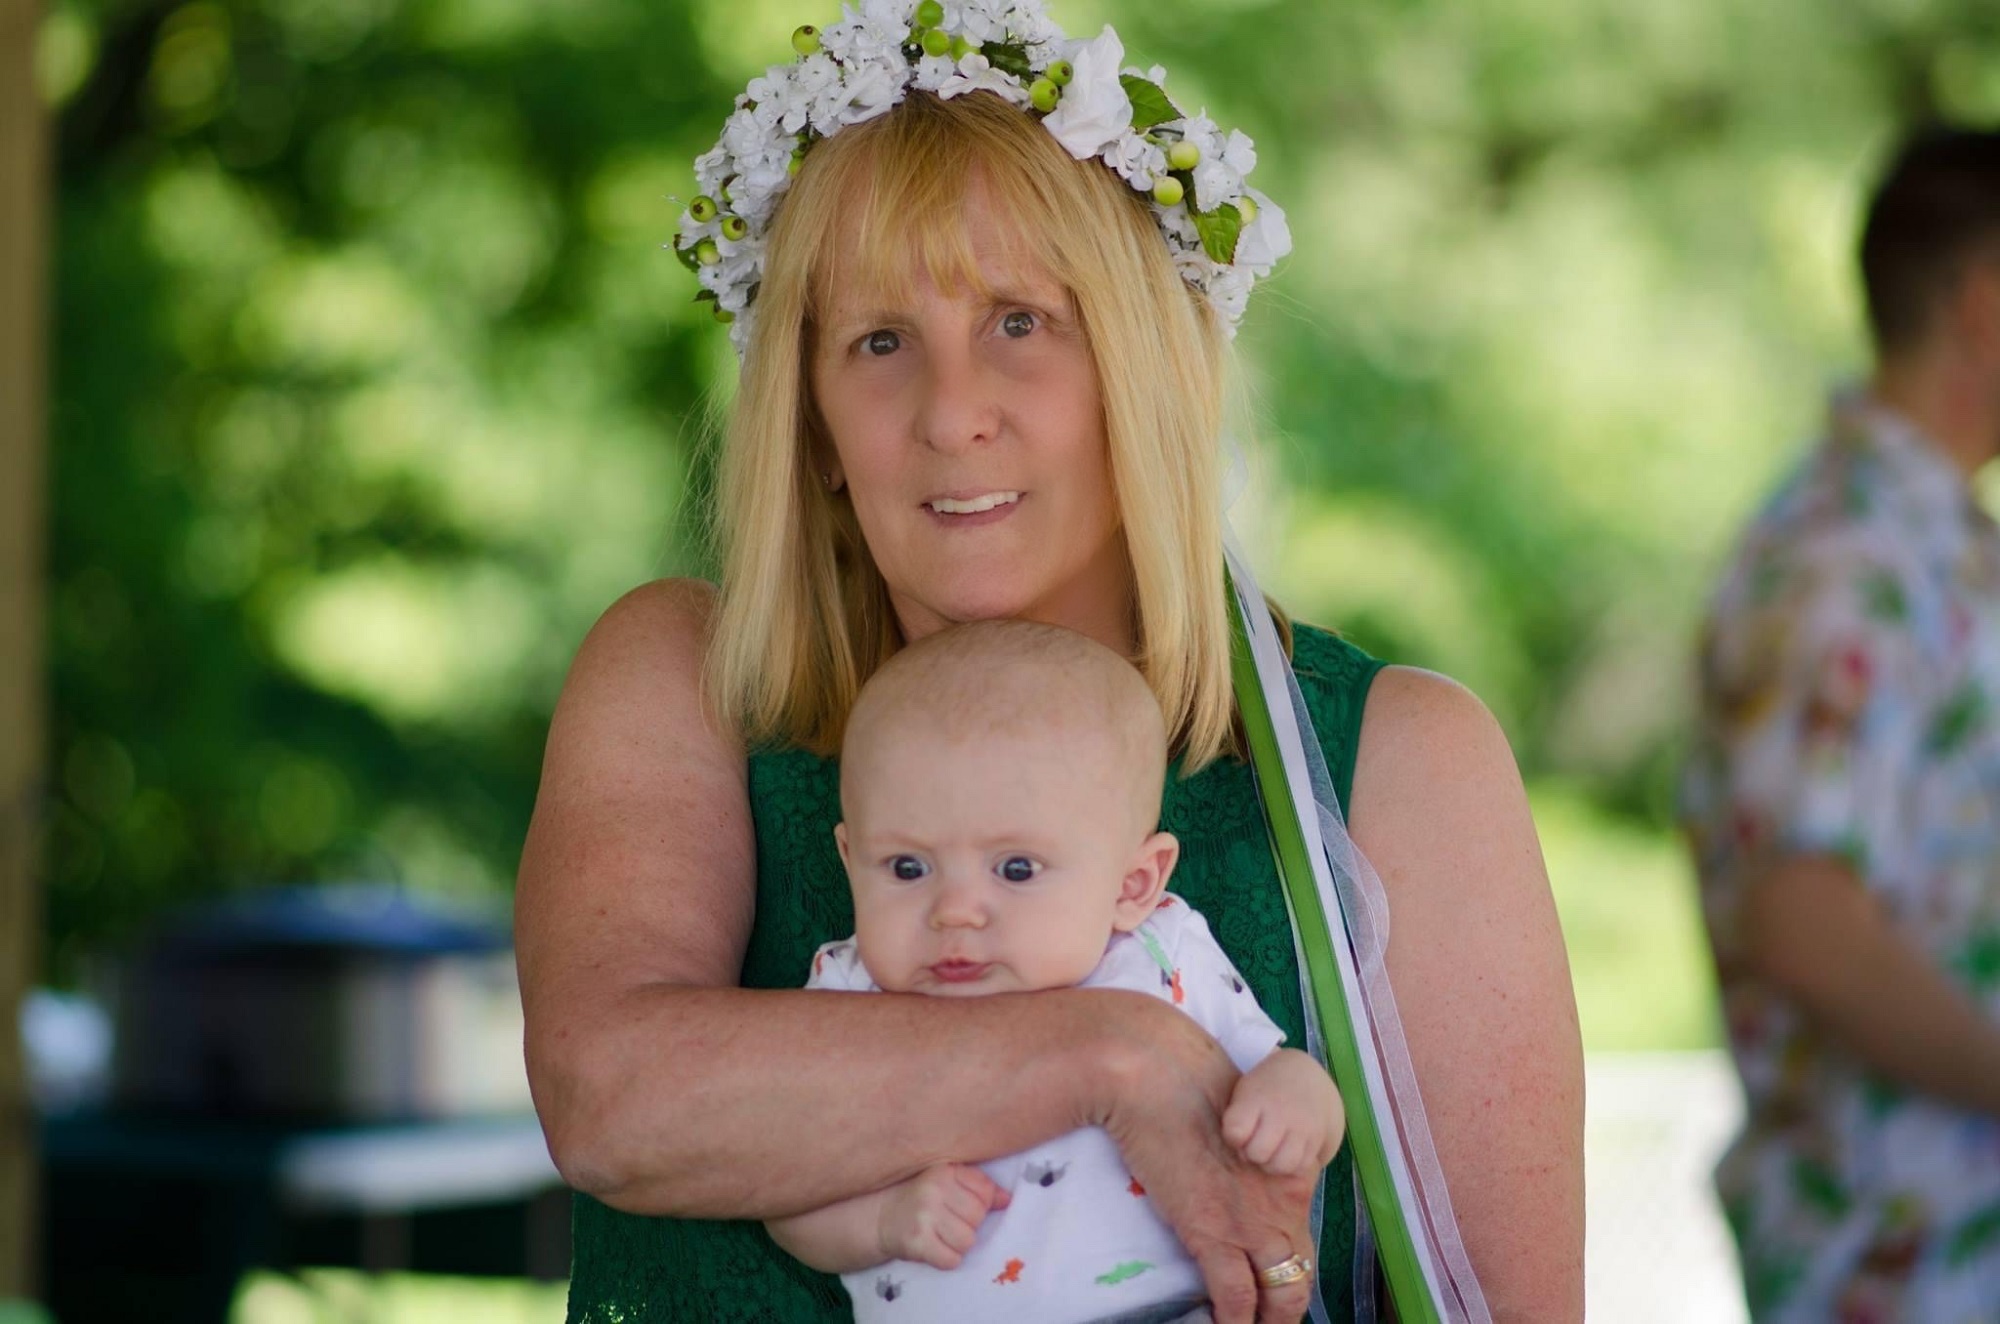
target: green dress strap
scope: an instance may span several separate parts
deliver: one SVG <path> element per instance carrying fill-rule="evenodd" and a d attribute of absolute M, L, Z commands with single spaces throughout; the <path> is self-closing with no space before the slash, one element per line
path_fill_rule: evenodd
<path fill-rule="evenodd" d="M 652 1218 L 625 1214 L 578 1194 L 573 1211 L 573 1258 L 568 1317 L 572 1324 L 844 1324 L 852 1315 L 839 1279 L 807 1269 L 777 1248 L 758 1223 Z M 1199 910 L 1266 1010 L 1297 1047 L 1306 1041 L 1292 938 L 1249 765 L 1224 759 L 1187 778 L 1169 771 L 1161 825 L 1181 839 L 1183 852 L 1170 887 Z M 749 786 L 758 855 L 757 911 L 740 981 L 748 988 L 801 987 L 816 947 L 852 933 L 853 909 L 831 832 L 839 817 L 837 764 L 796 749 L 754 753 L 749 762 Z M 1380 662 L 1325 630 L 1297 627 L 1294 663 L 1339 799 L 1349 799 L 1363 706 Z M 1352 1316 L 1348 1295 L 1354 1233 L 1351 1162 L 1344 1148 L 1329 1171 L 1327 1208 L 1320 1248 L 1328 1306 L 1334 1319 Z"/>

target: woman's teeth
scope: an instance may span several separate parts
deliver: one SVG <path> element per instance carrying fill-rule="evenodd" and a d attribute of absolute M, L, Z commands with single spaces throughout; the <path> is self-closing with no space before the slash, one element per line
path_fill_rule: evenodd
<path fill-rule="evenodd" d="M 946 514 L 976 514 L 1018 501 L 1020 493 L 1016 491 L 990 493 L 968 500 L 962 501 L 940 498 L 927 503 L 935 512 Z"/>

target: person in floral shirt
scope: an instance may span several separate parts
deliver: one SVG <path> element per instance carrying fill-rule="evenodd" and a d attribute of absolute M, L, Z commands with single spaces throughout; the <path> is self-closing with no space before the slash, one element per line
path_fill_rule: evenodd
<path fill-rule="evenodd" d="M 1682 786 L 1682 819 L 1695 855 L 1730 1043 L 1748 1102 L 1747 1124 L 1720 1162 L 1716 1182 L 1739 1247 L 1748 1301 L 1757 1321 L 1942 1324 L 2000 1322 L 2000 530 L 1975 501 L 1970 477 L 2000 450 L 2000 133 L 1935 132 L 1905 145 L 1872 203 L 1860 254 L 1878 360 L 1872 382 L 1835 400 L 1828 432 L 1750 525 L 1714 598 L 1700 650 L 1700 715 Z"/>

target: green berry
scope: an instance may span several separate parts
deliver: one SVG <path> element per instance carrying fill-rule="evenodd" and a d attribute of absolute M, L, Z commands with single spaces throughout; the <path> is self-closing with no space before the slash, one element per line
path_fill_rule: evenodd
<path fill-rule="evenodd" d="M 696 245 L 695 254 L 698 262 L 703 265 L 713 265 L 719 261 L 721 256 L 719 248 L 713 239 L 703 239 Z"/>
<path fill-rule="evenodd" d="M 1046 77 L 1036 79 L 1030 86 L 1029 91 L 1031 103 L 1038 112 L 1047 113 L 1055 108 L 1059 101 L 1060 93 L 1056 84 Z"/>
<path fill-rule="evenodd" d="M 979 46 L 963 35 L 959 34 L 952 36 L 948 53 L 954 61 L 962 60 L 965 56 L 979 50 Z"/>
<path fill-rule="evenodd" d="M 718 306 L 714 310 L 714 317 L 717 322 L 726 325 L 732 323 L 735 319 L 735 314 Z"/>
<path fill-rule="evenodd" d="M 1051 64 L 1046 71 L 1046 77 L 1059 88 L 1067 86 L 1073 77 L 1073 66 L 1069 61 L 1059 59 Z"/>
<path fill-rule="evenodd" d="M 1170 207 L 1181 202 L 1185 195 L 1185 189 L 1181 181 L 1170 176 L 1159 178 L 1154 185 L 1153 196 L 1160 205 Z"/>
<path fill-rule="evenodd" d="M 793 49 L 801 56 L 810 56 L 819 52 L 822 46 L 819 30 L 813 25 L 803 25 L 796 29 L 791 38 Z"/>
<path fill-rule="evenodd" d="M 936 28 L 943 22 L 945 17 L 943 5 L 937 0 L 922 0 L 915 12 L 915 21 L 918 26 L 926 28 Z"/>
<path fill-rule="evenodd" d="M 706 223 L 714 219 L 718 212 L 718 207 L 714 200 L 706 195 L 700 195 L 693 199 L 688 208 L 689 215 L 698 223 Z"/>
<path fill-rule="evenodd" d="M 1178 171 L 1188 171 L 1194 169 L 1201 159 L 1200 149 L 1196 144 L 1183 140 L 1172 144 L 1167 153 L 1168 162 L 1171 169 Z"/>
<path fill-rule="evenodd" d="M 803 154 L 795 151 L 789 159 L 787 168 L 789 176 L 795 177 L 800 171 L 803 160 Z"/>
<path fill-rule="evenodd" d="M 748 224 L 741 216 L 730 215 L 722 218 L 720 229 L 723 236 L 733 241 L 741 241 L 748 235 Z"/>
<path fill-rule="evenodd" d="M 1247 225 L 1254 221 L 1258 213 L 1259 209 L 1255 201 L 1246 192 L 1235 204 L 1239 212 L 1241 223 Z"/>
<path fill-rule="evenodd" d="M 952 38 L 941 30 L 932 28 L 923 32 L 920 43 L 925 54 L 933 57 L 944 56 L 951 50 Z"/>

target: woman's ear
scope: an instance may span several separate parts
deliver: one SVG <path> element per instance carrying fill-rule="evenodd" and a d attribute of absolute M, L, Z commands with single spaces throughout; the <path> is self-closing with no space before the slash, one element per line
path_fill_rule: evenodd
<path fill-rule="evenodd" d="M 833 832 L 838 852 L 844 869 L 848 866 L 848 841 L 844 821 L 835 825 Z"/>
<path fill-rule="evenodd" d="M 1163 831 L 1153 833 L 1139 847 L 1125 875 L 1114 913 L 1114 928 L 1120 932 L 1132 932 L 1157 908 L 1178 859 L 1180 843 L 1172 834 Z"/>

